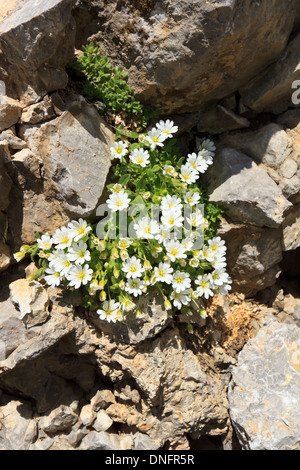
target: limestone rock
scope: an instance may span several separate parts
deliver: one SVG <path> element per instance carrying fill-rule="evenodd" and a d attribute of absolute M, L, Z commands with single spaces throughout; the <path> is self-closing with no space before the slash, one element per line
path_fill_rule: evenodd
<path fill-rule="evenodd" d="M 295 325 L 280 324 L 275 320 L 271 320 L 265 327 L 261 329 L 256 337 L 248 342 L 240 354 L 237 366 L 232 369 L 232 379 L 229 390 L 230 415 L 239 440 L 243 449 L 252 450 L 299 450 L 300 412 L 299 401 L 300 379 L 300 345 L 299 328 Z"/>
<path fill-rule="evenodd" d="M 278 114 L 284 111 L 289 107 L 297 106 L 292 101 L 292 96 L 295 90 L 291 87 L 294 82 L 300 79 L 300 60 L 299 56 L 300 40 L 300 34 L 298 34 L 288 45 L 279 59 L 272 65 L 252 80 L 247 86 L 240 90 L 243 103 L 257 113 L 268 112 L 272 112 Z"/>
<path fill-rule="evenodd" d="M 54 410 L 47 416 L 42 417 L 39 421 L 39 427 L 45 432 L 50 435 L 55 434 L 59 432 L 65 432 L 71 429 L 73 425 L 77 422 L 78 418 L 77 414 L 69 407 L 65 406 L 66 405 L 62 405 Z"/>
<path fill-rule="evenodd" d="M 238 151 L 231 148 L 224 148 L 216 155 L 214 163 L 204 176 L 209 183 L 209 201 L 222 205 L 225 209 L 227 215 L 235 221 L 239 221 L 248 224 L 276 228 L 280 226 L 292 204 L 284 197 L 276 184 L 269 176 L 265 169 L 256 165 L 248 156 Z"/>
<path fill-rule="evenodd" d="M 10 296 L 13 303 L 17 305 L 20 311 L 20 319 L 22 319 L 27 326 L 34 326 L 46 322 L 49 316 L 48 305 L 49 307 L 49 298 L 47 292 L 39 282 L 35 281 L 30 281 L 26 279 L 20 279 L 10 284 Z"/>
<path fill-rule="evenodd" d="M 107 450 L 105 451 L 113 450 L 118 451 L 125 450 L 129 450 L 133 448 L 133 440 L 131 436 L 127 435 L 108 433 L 103 431 L 99 432 L 95 431 L 91 431 L 84 437 L 80 446 L 78 450 Z"/>
<path fill-rule="evenodd" d="M 96 420 L 94 421 L 93 426 L 94 429 L 99 432 L 104 431 L 106 431 L 112 426 L 113 422 L 113 421 L 104 410 L 100 410 L 97 414 Z"/>
<path fill-rule="evenodd" d="M 2 131 L 9 128 L 13 125 L 17 123 L 22 113 L 22 109 L 21 105 L 18 101 L 6 96 L 1 98 L 0 103 L 0 131 Z M 1 35 L 1 30 L 0 31 L 0 37 Z M 0 27 L 1 28 L 1 24 Z"/>
<path fill-rule="evenodd" d="M 82 409 L 80 415 L 80 419 L 83 425 L 86 426 L 91 426 L 95 420 L 96 418 L 96 414 L 92 406 L 93 405 L 88 404 L 90 405 L 85 405 Z"/>
<path fill-rule="evenodd" d="M 42 156 L 44 180 L 44 191 L 53 195 L 60 203 L 68 214 L 72 217 L 89 217 L 95 212 L 104 188 L 110 164 L 110 154 L 109 150 L 113 141 L 113 134 L 92 105 L 88 105 L 84 98 L 77 96 L 69 100 L 65 110 L 62 115 L 55 119 L 37 126 L 29 125 L 23 125 L 21 134 L 35 156 Z"/>
<path fill-rule="evenodd" d="M 300 205 L 294 207 L 292 211 L 287 216 L 283 224 L 283 247 L 284 251 L 294 250 L 300 247 Z"/>
<path fill-rule="evenodd" d="M 53 105 L 48 95 L 40 102 L 36 103 L 24 108 L 20 119 L 20 123 L 25 124 L 23 123 L 36 124 L 55 118 L 56 116 Z"/>
<path fill-rule="evenodd" d="M 282 233 L 281 229 L 276 229 L 239 224 L 236 224 L 222 218 L 222 222 L 219 231 L 220 236 L 226 241 L 228 270 L 233 281 L 232 288 L 248 295 L 252 295 L 275 284 L 278 277 L 281 272 L 279 265 L 282 259 L 282 250 L 281 241 Z"/>
<path fill-rule="evenodd" d="M 0 194 L 0 211 L 4 211 L 8 206 L 10 202 L 9 198 L 9 194 L 12 186 L 12 182 L 6 171 L 4 163 L 5 162 L 5 158 L 8 152 L 8 147 L 7 142 L 5 142 L 0 144 L 0 185 L 1 189 Z"/>
<path fill-rule="evenodd" d="M 0 399 L 0 450 L 28 450 L 30 445 L 34 442 L 37 437 L 37 427 L 36 422 L 33 418 L 33 411 L 30 402 L 23 400 L 13 400 L 7 394 Z"/>
<path fill-rule="evenodd" d="M 130 83 L 136 93 L 143 101 L 156 106 L 165 113 L 180 112 L 198 110 L 231 94 L 279 57 L 286 45 L 294 24 L 296 5 L 295 0 L 280 0 L 273 2 L 271 8 L 268 0 L 264 0 L 258 3 L 246 0 L 241 4 L 231 0 L 224 2 L 209 2 L 182 0 L 175 0 L 140 2 L 125 1 L 120 4 L 116 0 L 109 2 L 102 0 L 79 0 L 73 14 L 77 20 L 77 48 L 87 42 L 88 37 L 99 44 L 103 53 L 112 58 L 117 65 L 124 65 L 128 67 Z"/>
<path fill-rule="evenodd" d="M 223 132 L 246 128 L 250 126 L 250 122 L 245 118 L 237 115 L 231 110 L 227 109 L 223 106 L 217 105 L 203 113 L 200 118 L 197 128 L 198 132 L 204 133 L 208 133 L 212 135 L 217 134 L 222 134 Z"/>
<path fill-rule="evenodd" d="M 1 132 L 0 137 L 0 141 L 6 141 L 10 150 L 21 150 L 27 147 L 27 144 L 21 139 L 16 136 L 15 128 L 11 128 Z"/>
<path fill-rule="evenodd" d="M 20 1 L 8 2 L 3 6 L 0 24 L 0 42 L 2 53 L 0 61 L 0 67 L 6 71 L 6 75 L 2 78 L 6 83 L 8 88 L 15 87 L 19 96 L 26 105 L 37 101 L 48 92 L 57 90 L 66 86 L 68 78 L 64 68 L 72 59 L 74 50 L 75 27 L 70 8 L 74 4 L 74 0 L 48 0 L 41 2 L 30 0 Z M 40 32 L 37 41 L 36 31 Z"/>

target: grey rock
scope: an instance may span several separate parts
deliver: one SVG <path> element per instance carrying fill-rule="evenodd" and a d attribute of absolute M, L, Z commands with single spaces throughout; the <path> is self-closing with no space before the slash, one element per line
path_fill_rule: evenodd
<path fill-rule="evenodd" d="M 113 421 L 104 410 L 100 410 L 97 414 L 96 420 L 94 421 L 93 426 L 94 429 L 99 432 L 104 431 L 106 431 L 112 426 L 113 422 Z"/>
<path fill-rule="evenodd" d="M 0 141 L 6 141 L 8 144 L 9 149 L 14 150 L 21 150 L 27 147 L 27 144 L 21 139 L 17 137 L 14 129 L 8 129 L 5 131 L 1 132 L 0 137 Z"/>
<path fill-rule="evenodd" d="M 3 6 L 0 24 L 0 43 L 2 51 L 0 62 L 0 67 L 6 71 L 5 82 L 11 87 L 13 83 L 22 102 L 29 104 L 36 102 L 48 92 L 64 88 L 69 80 L 64 67 L 72 60 L 74 49 L 75 28 L 74 21 L 71 15 L 71 8 L 75 1 L 72 0 L 48 0 L 41 2 L 34 0 L 25 0 L 25 2 L 18 1 L 14 2 L 10 1 Z"/>
<path fill-rule="evenodd" d="M 18 101 L 6 96 L 1 98 L 0 105 L 0 131 L 2 131 L 9 128 L 13 125 L 17 123 L 22 113 L 22 109 L 21 105 Z M 0 33 L 1 36 L 1 30 Z"/>
<path fill-rule="evenodd" d="M 201 115 L 200 120 L 197 126 L 198 132 L 203 133 L 208 133 L 212 135 L 216 134 L 220 134 L 224 132 L 239 129 L 247 128 L 250 126 L 250 122 L 246 118 L 236 115 L 232 110 L 226 109 L 224 106 L 218 105 L 207 111 Z"/>
<path fill-rule="evenodd" d="M 25 279 L 20 279 L 10 284 L 10 296 L 13 303 L 17 305 L 20 312 L 20 317 L 24 322 L 26 326 L 31 327 L 46 322 L 49 316 L 49 298 L 47 292 L 39 282 Z"/>
<path fill-rule="evenodd" d="M 110 167 L 110 148 L 114 139 L 113 134 L 93 106 L 88 104 L 83 97 L 75 96 L 69 100 L 61 116 L 53 120 L 37 126 L 22 125 L 21 134 L 34 154 L 43 156 L 44 192 L 55 193 L 55 198 L 59 200 L 64 209 L 70 216 L 75 217 L 83 216 L 88 217 L 95 213 L 106 182 L 106 178 Z"/>
<path fill-rule="evenodd" d="M 300 380 L 300 341 L 299 328 L 295 325 L 281 324 L 275 320 L 270 320 L 269 324 L 262 328 L 254 339 L 250 340 L 239 355 L 237 366 L 232 369 L 232 379 L 228 393 L 231 419 L 241 445 L 243 449 L 252 450 L 299 450 L 300 414 L 299 400 Z"/>
<path fill-rule="evenodd" d="M 276 184 L 269 176 L 265 169 L 256 165 L 248 156 L 236 150 L 228 148 L 224 148 L 217 153 L 214 163 L 210 168 L 205 175 L 205 179 L 209 182 L 209 200 L 214 203 L 221 204 L 225 209 L 227 215 L 235 221 L 239 221 L 248 224 L 275 228 L 280 226 L 292 205 L 284 196 Z"/>
<path fill-rule="evenodd" d="M 293 207 L 293 209 L 288 215 L 284 221 L 283 226 L 283 250 L 286 251 L 293 250 L 297 249 L 300 245 L 300 205 Z"/>
<path fill-rule="evenodd" d="M 300 71 L 299 67 L 300 61 L 299 53 L 300 43 L 300 33 L 289 44 L 279 59 L 272 65 L 251 81 L 247 86 L 240 90 L 243 103 L 257 113 L 268 112 L 279 114 L 284 111 L 289 107 L 297 106 L 292 101 L 292 96 L 295 90 L 292 88 L 292 84 L 296 81 L 300 79 Z"/>
<path fill-rule="evenodd" d="M 152 450 L 156 450 L 159 448 L 158 447 L 152 439 L 146 434 L 144 434 L 139 432 L 134 435 L 134 449 L 137 450 L 147 451 Z"/>
<path fill-rule="evenodd" d="M 95 395 L 91 398 L 91 404 L 93 408 L 95 411 L 99 411 L 100 409 L 104 409 L 108 408 L 111 404 L 116 403 L 116 400 L 114 395 L 110 390 L 106 390 L 104 389 L 102 390 L 98 390 Z"/>
<path fill-rule="evenodd" d="M 133 438 L 129 435 L 123 435 L 104 432 L 91 431 L 84 437 L 80 446 L 78 450 L 128 450 L 132 449 L 133 445 Z"/>
<path fill-rule="evenodd" d="M 117 1 L 107 2 L 100 0 L 82 0 L 77 2 L 77 7 L 74 13 L 77 23 L 77 48 L 88 42 L 91 38 L 100 45 L 102 52 L 111 57 L 116 65 L 123 65 L 128 68 L 130 84 L 143 102 L 153 103 L 165 113 L 192 111 L 200 109 L 230 95 L 278 58 L 284 49 L 294 25 L 296 2 L 292 0 L 279 0 L 270 7 L 269 1 L 254 2 L 246 0 L 241 4 L 231 0 L 224 2 L 207 2 L 184 0 L 169 0 L 162 2 L 142 2 L 134 3 L 129 0 L 124 1 L 121 7 Z"/>
<path fill-rule="evenodd" d="M 24 108 L 20 119 L 20 123 L 25 124 L 23 123 L 36 124 L 55 118 L 56 116 L 53 105 L 49 96 L 46 96 L 41 102 L 34 104 Z"/>
<path fill-rule="evenodd" d="M 219 230 L 219 234 L 226 242 L 228 271 L 233 281 L 232 289 L 250 295 L 255 294 L 275 284 L 281 272 L 279 265 L 282 259 L 282 230 L 233 223 L 223 218 Z"/>
<path fill-rule="evenodd" d="M 76 413 L 69 407 L 64 405 L 62 405 L 55 409 L 47 416 L 43 416 L 39 421 L 39 427 L 46 433 L 50 435 L 55 434 L 59 432 L 66 432 L 71 429 L 74 424 L 78 421 L 78 417 Z"/>
<path fill-rule="evenodd" d="M 83 406 L 80 413 L 80 419 L 83 425 L 86 426 L 91 426 L 95 420 L 96 418 L 96 413 L 93 408 L 92 405 L 88 404 L 88 405 Z"/>
<path fill-rule="evenodd" d="M 37 436 L 37 428 L 35 420 L 33 420 L 33 411 L 30 402 L 23 400 L 14 400 L 7 395 L 1 398 L 0 405 L 0 446 L 1 450 L 28 450 L 30 445 L 34 442 Z"/>
<path fill-rule="evenodd" d="M 163 307 L 163 300 L 160 294 L 154 291 L 153 291 L 142 298 L 140 303 L 141 315 L 136 317 L 135 313 L 128 313 L 125 318 L 125 319 L 116 323 L 107 323 L 106 321 L 100 320 L 97 314 L 92 312 L 88 314 L 93 323 L 107 334 L 111 335 L 119 341 L 123 343 L 133 344 L 137 344 L 154 337 L 166 328 L 171 322 L 172 318 L 168 311 Z"/>
<path fill-rule="evenodd" d="M 8 150 L 8 145 L 6 141 L 2 143 L 0 143 L 0 185 L 1 189 L 0 196 L 0 211 L 4 211 L 8 206 L 10 204 L 9 195 L 12 186 L 12 182 L 10 177 L 8 175 L 4 164 L 5 162 L 6 157 L 9 151 Z"/>
<path fill-rule="evenodd" d="M 296 108 L 294 109 L 290 109 L 284 113 L 278 116 L 277 121 L 279 124 L 289 129 L 295 128 L 299 124 L 300 120 L 300 108 Z"/>
<path fill-rule="evenodd" d="M 286 159 L 291 156 L 293 149 L 293 143 L 291 139 L 281 126 L 275 123 L 271 123 L 256 131 L 230 134 L 221 140 L 223 145 L 234 148 L 244 153 L 255 160 L 258 164 L 262 163 L 271 168 L 277 170 Z"/>
<path fill-rule="evenodd" d="M 295 175 L 298 169 L 298 165 L 296 161 L 290 158 L 287 158 L 283 163 L 280 168 L 279 171 L 279 175 L 283 177 L 283 178 L 290 179 Z"/>

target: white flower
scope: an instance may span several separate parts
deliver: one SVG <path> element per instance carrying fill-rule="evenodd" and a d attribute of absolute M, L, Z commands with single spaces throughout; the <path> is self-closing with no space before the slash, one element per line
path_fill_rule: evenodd
<path fill-rule="evenodd" d="M 176 196 L 172 196 L 168 194 L 168 195 L 162 198 L 161 203 L 161 209 L 164 213 L 164 211 L 174 210 L 180 212 L 181 212 L 183 205 L 181 201 L 181 199 Z"/>
<path fill-rule="evenodd" d="M 198 157 L 205 161 L 207 165 L 208 166 L 213 164 L 213 154 L 212 154 L 207 150 L 203 149 L 198 152 Z"/>
<path fill-rule="evenodd" d="M 115 158 L 121 159 L 121 157 L 125 156 L 127 153 L 127 142 L 119 141 L 118 142 L 114 142 L 112 147 L 110 149 L 111 155 Z"/>
<path fill-rule="evenodd" d="M 126 297 L 125 296 L 121 302 L 121 307 L 122 311 L 130 312 L 131 311 L 136 307 L 134 303 L 128 298 Z"/>
<path fill-rule="evenodd" d="M 204 218 L 201 212 L 202 211 L 197 211 L 193 213 L 186 219 L 190 226 L 195 227 L 199 227 L 204 224 Z"/>
<path fill-rule="evenodd" d="M 173 210 L 165 211 L 163 214 L 161 218 L 161 222 L 166 229 L 170 229 L 173 227 L 181 227 L 184 219 L 181 214 L 181 211 L 180 213 L 175 209 L 171 209 Z"/>
<path fill-rule="evenodd" d="M 124 188 L 118 183 L 117 183 L 111 188 L 111 192 L 119 192 L 123 190 Z"/>
<path fill-rule="evenodd" d="M 189 155 L 188 154 L 187 165 L 190 165 L 196 172 L 203 173 L 207 170 L 208 166 L 207 162 L 202 157 L 200 154 L 193 153 Z"/>
<path fill-rule="evenodd" d="M 165 246 L 167 253 L 168 256 L 173 263 L 176 259 L 182 259 L 187 257 L 184 246 L 177 240 L 171 240 L 165 242 Z"/>
<path fill-rule="evenodd" d="M 191 206 L 193 206 L 199 203 L 200 199 L 200 194 L 197 192 L 190 191 L 186 193 L 184 197 L 184 201 Z"/>
<path fill-rule="evenodd" d="M 57 272 L 59 272 L 61 276 L 65 276 L 69 271 L 72 266 L 72 264 L 68 257 L 68 255 L 62 250 L 57 250 L 52 253 L 49 257 L 49 264 L 50 268 Z"/>
<path fill-rule="evenodd" d="M 43 234 L 41 238 L 37 240 L 38 247 L 42 250 L 46 251 L 50 249 L 52 246 L 53 242 L 49 234 L 45 234 L 44 236 Z"/>
<path fill-rule="evenodd" d="M 24 258 L 26 254 L 25 252 L 19 251 L 21 252 L 17 252 L 13 254 L 14 259 L 18 262 L 22 261 Z"/>
<path fill-rule="evenodd" d="M 61 228 L 56 230 L 56 231 L 53 236 L 53 242 L 56 246 L 57 251 L 58 250 L 68 248 L 70 247 L 73 241 L 73 236 L 68 228 L 64 227 Z"/>
<path fill-rule="evenodd" d="M 79 289 L 81 285 L 86 285 L 90 280 L 91 282 L 92 278 L 93 270 L 89 268 L 87 264 L 83 266 L 79 265 L 73 265 L 66 276 L 66 277 L 69 282 L 69 286 L 74 286 L 75 289 Z"/>
<path fill-rule="evenodd" d="M 88 226 L 87 222 L 81 218 L 77 221 L 73 221 L 68 224 L 70 236 L 74 239 L 75 242 L 77 242 L 81 239 L 85 237 L 92 229 L 90 226 Z"/>
<path fill-rule="evenodd" d="M 175 178 L 177 175 L 177 173 L 175 169 L 172 165 L 165 165 L 163 172 L 164 175 L 168 175 Z"/>
<path fill-rule="evenodd" d="M 178 130 L 178 126 L 175 126 L 173 121 L 167 120 L 165 122 L 161 120 L 160 122 L 156 124 L 157 129 L 168 138 L 172 138 L 174 133 L 176 133 Z"/>
<path fill-rule="evenodd" d="M 182 292 L 191 287 L 191 280 L 189 274 L 185 272 L 176 271 L 173 275 L 173 277 L 172 286 L 176 293 Z"/>
<path fill-rule="evenodd" d="M 185 250 L 186 251 L 190 251 L 192 248 L 194 244 L 194 242 L 191 238 L 187 237 L 188 238 L 183 239 L 181 243 Z"/>
<path fill-rule="evenodd" d="M 132 294 L 136 297 L 142 294 L 143 290 L 144 286 L 145 288 L 145 283 L 144 281 L 137 278 L 138 279 L 129 279 L 126 284 L 125 289 L 128 293 Z"/>
<path fill-rule="evenodd" d="M 49 286 L 50 285 L 52 287 L 57 287 L 60 285 L 61 279 L 61 274 L 50 267 L 45 270 L 45 273 L 47 273 L 47 275 L 45 275 L 45 280 Z"/>
<path fill-rule="evenodd" d="M 129 246 L 134 242 L 128 238 L 120 238 L 118 243 L 118 247 L 122 250 L 128 250 L 126 249 L 130 247 Z"/>
<path fill-rule="evenodd" d="M 223 240 L 219 237 L 214 237 L 214 238 L 208 241 L 208 243 L 210 250 L 214 253 L 216 253 L 224 255 L 226 251 L 225 241 Z"/>
<path fill-rule="evenodd" d="M 89 288 L 89 294 L 92 296 L 94 296 L 100 288 L 98 281 L 95 279 L 91 281 Z"/>
<path fill-rule="evenodd" d="M 113 212 L 122 211 L 128 208 L 129 207 L 130 199 L 123 189 L 122 191 L 112 193 L 109 198 L 106 202 L 108 206 Z"/>
<path fill-rule="evenodd" d="M 153 128 L 148 134 L 146 137 L 146 139 L 149 143 L 150 144 L 150 148 L 153 150 L 158 146 L 163 147 L 164 144 L 163 143 L 166 138 L 166 136 L 160 132 L 157 128 Z"/>
<path fill-rule="evenodd" d="M 190 165 L 186 164 L 181 166 L 181 172 L 180 177 L 182 181 L 188 184 L 192 184 L 196 182 L 199 177 L 199 175 L 197 171 L 193 169 Z"/>
<path fill-rule="evenodd" d="M 155 267 L 154 269 L 155 281 L 160 282 L 164 282 L 168 284 L 171 284 L 173 279 L 172 272 L 173 274 L 173 269 L 169 263 L 159 263 L 158 267 Z"/>
<path fill-rule="evenodd" d="M 91 257 L 90 253 L 87 248 L 87 244 L 80 240 L 79 244 L 74 244 L 70 247 L 68 251 L 68 255 L 67 255 L 69 260 L 79 264 L 83 264 L 87 261 L 91 261 Z"/>
<path fill-rule="evenodd" d="M 212 287 L 211 280 L 208 274 L 204 274 L 197 277 L 196 281 L 195 279 L 195 284 L 199 286 L 197 289 L 198 294 L 199 292 L 200 297 L 204 296 L 207 300 L 210 296 L 214 296 L 214 292 L 212 291 Z"/>
<path fill-rule="evenodd" d="M 171 233 L 170 229 L 162 225 L 160 225 L 159 228 L 159 232 L 155 235 L 155 239 L 161 244 L 167 240 L 170 240 L 171 238 Z"/>
<path fill-rule="evenodd" d="M 174 307 L 181 309 L 182 305 L 187 305 L 190 303 L 191 299 L 191 294 L 192 290 L 190 289 L 186 289 L 185 291 L 179 292 L 173 291 L 171 294 L 170 298 L 173 302 Z"/>
<path fill-rule="evenodd" d="M 215 153 L 216 147 L 214 143 L 214 142 L 209 139 L 203 139 L 200 144 L 199 149 L 200 150 L 206 150 L 212 154 L 213 156 Z"/>
<path fill-rule="evenodd" d="M 137 148 L 133 150 L 129 157 L 132 162 L 142 167 L 146 167 L 148 165 L 150 156 L 148 151 L 144 149 L 140 148 Z"/>
<path fill-rule="evenodd" d="M 210 279 L 211 283 L 213 289 L 216 289 L 226 284 L 231 282 L 231 280 L 229 277 L 228 273 L 223 269 L 217 269 L 208 275 Z"/>
<path fill-rule="evenodd" d="M 141 261 L 134 256 L 127 260 L 123 263 L 122 270 L 126 273 L 126 277 L 129 278 L 137 278 L 141 276 L 141 274 L 146 270 L 141 266 Z"/>
<path fill-rule="evenodd" d="M 153 239 L 158 232 L 159 232 L 159 224 L 154 220 L 149 217 L 146 216 L 139 220 L 138 223 L 134 224 L 134 228 L 136 232 L 138 238 L 140 238 Z"/>
<path fill-rule="evenodd" d="M 105 320 L 109 322 L 115 323 L 117 321 L 118 317 L 118 312 L 120 309 L 120 303 L 115 301 L 116 300 L 112 300 L 108 301 L 104 301 L 102 308 L 97 310 L 97 314 L 99 315 L 100 319 L 101 320 Z"/>
<path fill-rule="evenodd" d="M 215 270 L 220 269 L 226 268 L 227 265 L 225 257 L 221 256 L 216 256 L 211 260 L 209 261 L 211 265 Z M 213 252 L 212 255 L 213 257 Z M 207 257 L 206 259 L 208 260 Z"/>

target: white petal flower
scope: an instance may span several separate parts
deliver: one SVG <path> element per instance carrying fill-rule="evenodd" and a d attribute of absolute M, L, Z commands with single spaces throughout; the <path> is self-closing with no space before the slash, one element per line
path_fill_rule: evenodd
<path fill-rule="evenodd" d="M 200 199 L 200 194 L 197 192 L 190 191 L 186 193 L 184 197 L 184 201 L 191 206 L 193 206 L 199 203 Z"/>
<path fill-rule="evenodd" d="M 126 262 L 123 262 L 122 270 L 126 273 L 126 277 L 129 278 L 137 278 L 141 276 L 141 274 L 146 270 L 141 266 L 141 261 L 134 256 L 124 261 Z"/>
<path fill-rule="evenodd" d="M 146 167 L 149 163 L 150 155 L 148 151 L 144 149 L 140 148 L 137 148 L 133 150 L 129 157 L 132 162 L 142 167 Z"/>
<path fill-rule="evenodd" d="M 129 207 L 130 199 L 123 189 L 122 191 L 112 193 L 109 198 L 106 202 L 108 206 L 113 212 L 122 211 L 128 208 Z"/>
<path fill-rule="evenodd" d="M 175 169 L 172 165 L 165 165 L 163 172 L 164 175 L 167 175 L 175 178 L 177 175 L 177 173 Z"/>
<path fill-rule="evenodd" d="M 77 221 L 73 221 L 68 224 L 70 236 L 72 237 L 75 242 L 77 242 L 86 236 L 92 229 L 89 225 L 88 227 L 87 221 L 86 221 L 81 218 Z"/>
<path fill-rule="evenodd" d="M 226 247 L 224 239 L 223 241 L 220 237 L 214 237 L 214 238 L 208 241 L 209 248 L 210 248 L 212 252 L 220 254 L 222 253 L 222 257 L 225 253 L 226 251 Z"/>
<path fill-rule="evenodd" d="M 173 279 L 172 272 L 173 274 L 173 269 L 169 263 L 159 263 L 158 267 L 155 267 L 154 269 L 155 281 L 158 282 L 164 282 L 168 284 L 171 284 Z"/>
<path fill-rule="evenodd" d="M 50 268 L 57 272 L 59 272 L 62 277 L 68 274 L 69 271 L 72 266 L 72 264 L 68 257 L 68 255 L 62 250 L 55 250 L 49 257 L 49 264 Z"/>
<path fill-rule="evenodd" d="M 173 133 L 174 135 L 178 130 L 178 126 L 175 126 L 173 121 L 169 120 L 163 121 L 161 120 L 160 122 L 156 124 L 157 129 L 163 134 L 167 136 L 165 137 L 171 138 L 173 137 Z"/>
<path fill-rule="evenodd" d="M 61 228 L 56 230 L 53 236 L 53 244 L 55 244 L 57 250 L 68 248 L 70 247 L 73 241 L 73 236 L 68 228 L 64 227 Z"/>
<path fill-rule="evenodd" d="M 161 203 L 161 209 L 163 212 L 166 211 L 172 210 L 176 211 L 181 212 L 183 206 L 182 202 L 180 198 L 176 196 L 172 196 L 168 194 L 168 195 L 162 198 Z"/>
<path fill-rule="evenodd" d="M 180 178 L 184 183 L 191 184 L 195 183 L 198 179 L 200 174 L 189 165 L 187 164 L 184 165 L 182 165 L 181 170 Z"/>
<path fill-rule="evenodd" d="M 162 225 L 167 229 L 171 229 L 174 227 L 182 227 L 182 224 L 184 220 L 184 217 L 182 217 L 181 213 L 174 209 L 168 211 L 164 211 L 161 220 Z"/>
<path fill-rule="evenodd" d="M 197 277 L 196 281 L 195 279 L 195 284 L 198 285 L 197 292 L 199 293 L 200 297 L 204 296 L 207 300 L 211 295 L 212 297 L 214 294 L 212 285 L 211 280 L 208 274 L 204 274 Z"/>
<path fill-rule="evenodd" d="M 79 244 L 74 244 L 69 248 L 68 253 L 67 255 L 69 260 L 79 264 L 83 264 L 91 260 L 91 256 L 89 251 L 87 248 L 87 244 L 80 240 Z"/>
<path fill-rule="evenodd" d="M 74 286 L 75 289 L 79 289 L 81 285 L 86 285 L 90 280 L 91 282 L 92 278 L 93 270 L 89 268 L 88 264 L 83 266 L 79 265 L 73 265 L 66 276 L 70 286 Z"/>
<path fill-rule="evenodd" d="M 52 287 L 57 287 L 60 285 L 61 281 L 61 273 L 56 271 L 50 267 L 45 270 L 46 275 L 45 276 L 45 280 L 49 286 L 50 285 Z"/>
<path fill-rule="evenodd" d="M 165 142 L 166 136 L 160 132 L 157 128 L 153 128 L 148 134 L 146 137 L 146 139 L 149 143 L 150 144 L 150 148 L 153 150 L 158 146 L 163 147 L 164 143 L 163 145 L 164 140 Z"/>
<path fill-rule="evenodd" d="M 191 280 L 189 274 L 185 272 L 176 271 L 173 275 L 173 277 L 172 286 L 176 293 L 178 293 L 182 292 L 191 287 Z"/>
<path fill-rule="evenodd" d="M 207 162 L 206 161 L 201 155 L 194 153 L 193 153 L 189 155 L 188 154 L 187 165 L 190 165 L 196 172 L 203 173 L 207 170 L 208 166 Z"/>
<path fill-rule="evenodd" d="M 149 217 L 146 216 L 139 220 L 138 223 L 134 224 L 134 228 L 136 232 L 138 238 L 152 239 L 156 237 L 155 236 L 159 231 L 159 224 L 154 220 Z"/>
<path fill-rule="evenodd" d="M 197 228 L 204 224 L 205 220 L 201 212 L 202 211 L 197 211 L 193 213 L 186 219 L 189 224 L 191 227 L 195 227 Z"/>
<path fill-rule="evenodd" d="M 102 309 L 98 309 L 97 312 L 101 320 L 105 320 L 109 322 L 115 323 L 117 321 L 118 317 L 118 312 L 120 309 L 120 303 L 113 300 L 109 300 L 111 301 L 104 301 L 103 306 L 102 304 Z"/>
<path fill-rule="evenodd" d="M 46 235 L 42 235 L 40 239 L 37 240 L 38 247 L 42 250 L 45 251 L 49 250 L 52 246 L 53 242 L 49 234 L 44 234 Z"/>
<path fill-rule="evenodd" d="M 224 268 L 222 269 L 217 269 L 208 275 L 210 279 L 211 283 L 213 289 L 216 289 L 226 284 L 232 283 L 231 282 L 231 280 L 228 274 L 225 270 Z"/>
<path fill-rule="evenodd" d="M 120 159 L 127 154 L 127 146 L 128 146 L 127 142 L 119 141 L 115 142 L 114 142 L 112 147 L 110 149 L 111 154 L 113 158 L 117 158 Z"/>
<path fill-rule="evenodd" d="M 170 298 L 173 302 L 174 307 L 181 309 L 182 305 L 188 305 L 191 301 L 191 294 L 192 290 L 190 289 L 186 289 L 185 291 L 179 292 L 173 291 L 171 294 Z"/>
<path fill-rule="evenodd" d="M 170 240 L 165 242 L 165 246 L 167 253 L 168 256 L 172 262 L 176 261 L 176 259 L 182 259 L 187 257 L 184 246 L 177 240 Z"/>
<path fill-rule="evenodd" d="M 118 248 L 120 248 L 122 250 L 128 250 L 126 249 L 130 247 L 129 246 L 134 242 L 128 238 L 120 238 L 118 244 Z"/>
<path fill-rule="evenodd" d="M 132 294 L 136 297 L 142 294 L 143 292 L 143 288 L 145 287 L 145 283 L 144 281 L 137 278 L 135 279 L 128 279 L 127 283 L 126 281 L 125 291 L 126 291 L 131 294 Z"/>
<path fill-rule="evenodd" d="M 209 139 L 204 139 L 200 142 L 199 149 L 199 150 L 203 149 L 208 151 L 209 152 L 213 155 L 215 154 L 216 147 L 214 143 L 214 142 Z"/>
<path fill-rule="evenodd" d="M 160 224 L 158 233 L 155 235 L 155 239 L 161 244 L 165 242 L 166 240 L 170 240 L 171 238 L 171 233 L 170 229 L 164 226 L 165 225 L 161 225 Z"/>

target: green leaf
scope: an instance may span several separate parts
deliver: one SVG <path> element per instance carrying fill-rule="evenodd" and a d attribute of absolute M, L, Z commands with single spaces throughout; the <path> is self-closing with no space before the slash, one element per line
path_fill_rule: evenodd
<path fill-rule="evenodd" d="M 124 175 L 120 178 L 119 183 L 120 185 L 125 186 L 129 181 L 131 177 L 131 175 L 130 174 L 126 174 Z"/>

